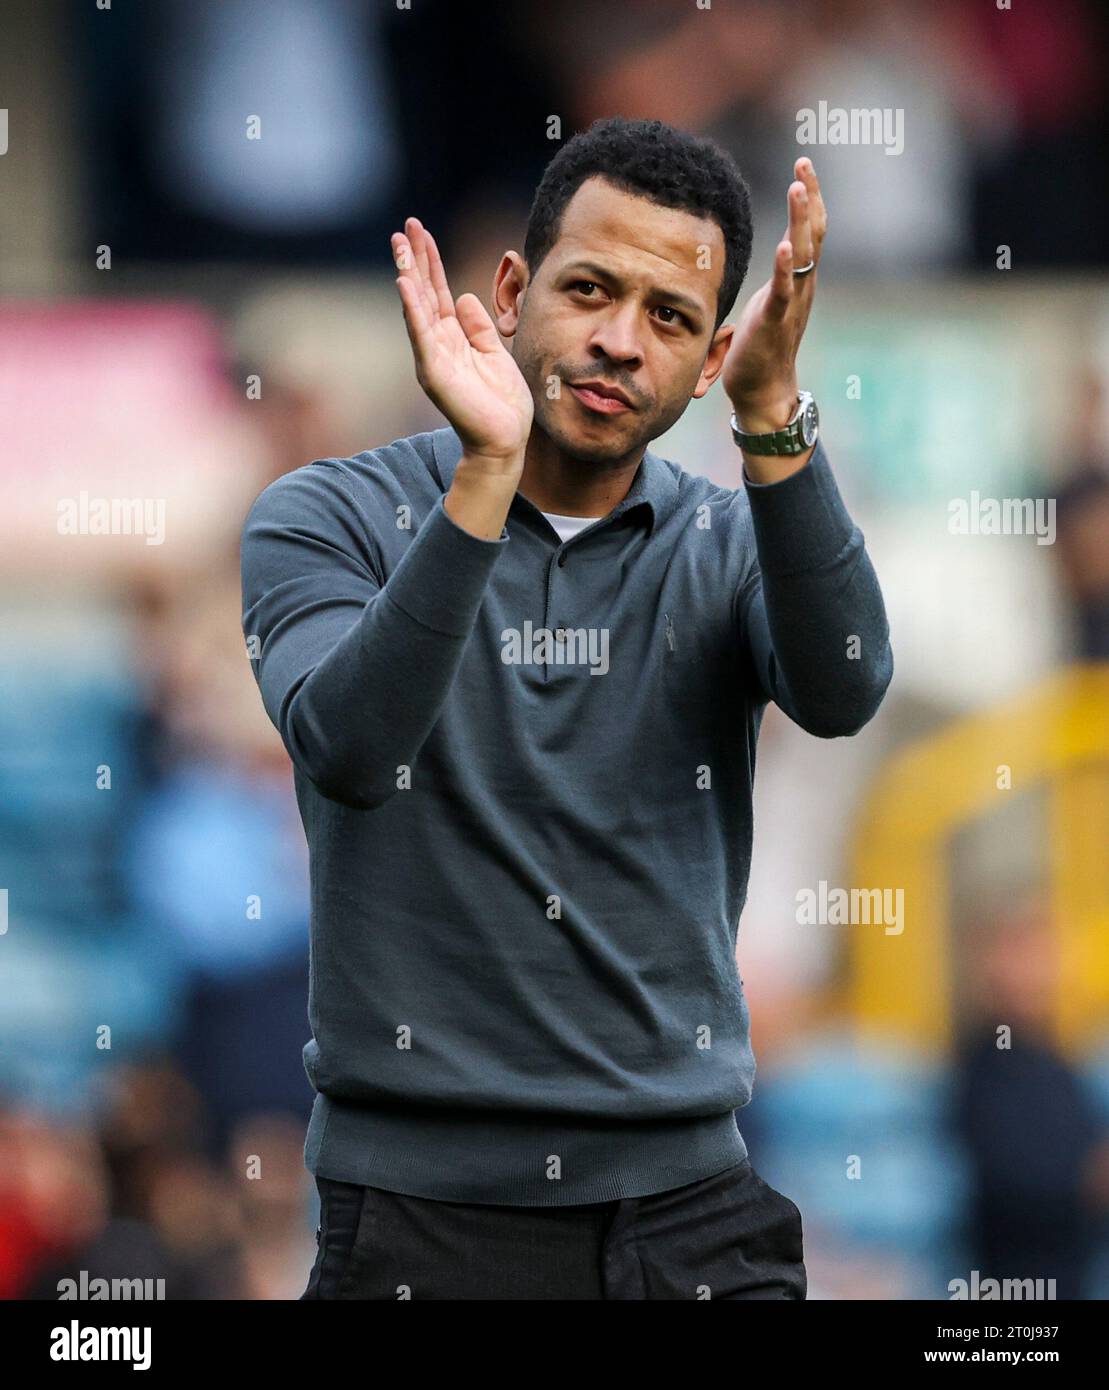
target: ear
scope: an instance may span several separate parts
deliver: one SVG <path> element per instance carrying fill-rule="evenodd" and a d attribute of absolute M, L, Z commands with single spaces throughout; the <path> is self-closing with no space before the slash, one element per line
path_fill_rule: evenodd
<path fill-rule="evenodd" d="M 492 297 L 494 321 L 499 332 L 504 338 L 513 336 L 518 325 L 521 298 L 529 283 L 528 265 L 516 251 L 505 252 L 494 276 Z"/>
<path fill-rule="evenodd" d="M 724 324 L 714 334 L 697 384 L 692 394 L 692 398 L 700 398 L 704 396 L 721 373 L 735 330 L 734 325 Z"/>

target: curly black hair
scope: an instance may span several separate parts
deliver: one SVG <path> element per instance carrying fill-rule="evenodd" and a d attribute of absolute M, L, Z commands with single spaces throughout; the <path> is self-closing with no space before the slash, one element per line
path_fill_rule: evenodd
<path fill-rule="evenodd" d="M 725 265 L 718 296 L 715 332 L 731 309 L 747 273 L 753 245 L 749 190 L 732 156 L 717 143 L 654 120 L 632 120 L 614 117 L 597 120 L 586 130 L 573 136 L 548 164 L 535 193 L 526 230 L 524 258 L 533 275 L 559 237 L 562 212 L 584 180 L 598 175 L 617 187 L 662 205 L 712 219 L 721 227 L 725 244 Z"/>

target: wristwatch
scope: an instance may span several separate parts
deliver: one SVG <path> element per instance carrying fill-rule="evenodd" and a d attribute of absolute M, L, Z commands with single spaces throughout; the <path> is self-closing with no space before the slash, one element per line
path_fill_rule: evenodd
<path fill-rule="evenodd" d="M 815 443 L 819 432 L 819 414 L 813 394 L 805 389 L 798 392 L 798 409 L 785 427 L 776 431 L 758 434 L 744 432 L 738 425 L 734 411 L 729 419 L 735 444 L 751 454 L 787 456 L 802 454 Z"/>

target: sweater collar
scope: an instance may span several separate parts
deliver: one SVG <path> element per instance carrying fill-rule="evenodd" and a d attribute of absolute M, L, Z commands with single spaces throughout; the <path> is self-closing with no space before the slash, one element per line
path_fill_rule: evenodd
<path fill-rule="evenodd" d="M 678 490 L 677 469 L 647 448 L 627 494 L 604 519 L 609 522 L 633 509 L 642 509 L 648 519 L 648 529 L 651 533 L 673 506 Z M 433 453 L 444 493 L 450 488 L 455 470 L 463 451 L 461 441 L 450 426 L 430 432 Z"/>

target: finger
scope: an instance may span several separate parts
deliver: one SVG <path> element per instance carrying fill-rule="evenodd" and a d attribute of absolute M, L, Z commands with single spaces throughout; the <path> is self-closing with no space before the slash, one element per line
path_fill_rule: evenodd
<path fill-rule="evenodd" d="M 425 284 L 419 269 L 416 250 L 411 239 L 403 233 L 394 233 L 391 239 L 393 247 L 395 264 L 403 277 L 410 285 L 423 303 L 428 323 L 432 324 L 439 318 L 437 301 Z M 407 219 L 407 223 L 411 223 L 414 219 Z"/>
<path fill-rule="evenodd" d="M 399 273 L 407 273 L 413 270 L 415 265 L 415 257 L 408 239 L 403 233 L 395 232 L 390 236 L 390 243 L 395 267 Z"/>
<path fill-rule="evenodd" d="M 796 161 L 795 170 L 798 178 L 804 183 L 809 196 L 810 223 L 812 232 L 815 258 L 819 261 L 820 254 L 827 228 L 827 211 L 812 161 L 805 156 Z"/>
<path fill-rule="evenodd" d="M 433 319 L 438 315 L 439 309 L 438 301 L 432 285 L 427 245 L 427 231 L 416 217 L 411 217 L 406 220 L 406 230 L 409 235 L 415 256 L 421 292 L 427 301 L 429 310 Z"/>
<path fill-rule="evenodd" d="M 458 320 L 471 346 L 480 352 L 487 353 L 504 350 L 489 313 L 478 297 L 470 292 L 459 296 L 456 307 Z"/>
<path fill-rule="evenodd" d="M 412 237 L 403 232 L 393 234 L 391 238 L 395 264 L 399 272 L 416 290 L 421 297 L 426 296 L 419 267 L 413 238 L 415 234 L 414 219 L 408 218 L 405 225 Z"/>
<path fill-rule="evenodd" d="M 788 237 L 779 243 L 776 249 L 774 267 L 766 309 L 768 317 L 779 320 L 783 318 L 793 301 L 795 290 L 795 282 L 792 272 L 795 265 L 792 246 Z"/>
<path fill-rule="evenodd" d="M 427 248 L 431 285 L 437 301 L 439 312 L 443 317 L 455 315 L 455 305 L 448 285 L 442 260 L 435 240 L 431 233 L 426 232 Z"/>
<path fill-rule="evenodd" d="M 795 269 L 809 264 L 813 257 L 813 240 L 810 222 L 810 212 L 808 192 L 803 182 L 797 181 L 790 185 L 788 194 L 789 222 L 787 235 L 791 243 Z"/>
<path fill-rule="evenodd" d="M 432 327 L 422 295 L 410 276 L 405 272 L 396 278 L 396 284 L 402 303 L 405 324 L 417 367 L 422 369 L 426 362 L 429 351 Z"/>
<path fill-rule="evenodd" d="M 415 285 L 419 291 L 419 275 L 414 248 L 408 236 L 403 233 L 393 233 L 390 240 L 393 253 L 394 263 L 400 275 Z"/>

